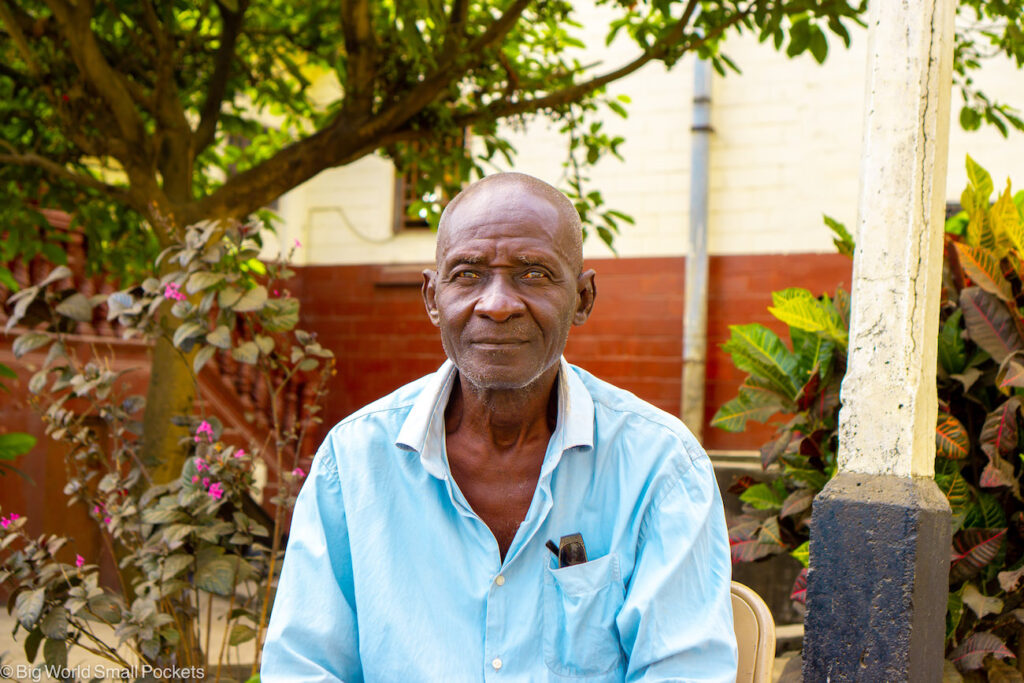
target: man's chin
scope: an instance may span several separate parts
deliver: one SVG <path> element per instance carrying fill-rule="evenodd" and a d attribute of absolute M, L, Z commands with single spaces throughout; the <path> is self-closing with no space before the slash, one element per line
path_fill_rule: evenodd
<path fill-rule="evenodd" d="M 462 378 L 477 389 L 492 391 L 514 391 L 526 389 L 538 381 L 548 368 L 532 368 L 528 369 L 490 364 L 482 367 L 473 363 L 456 364 Z"/>

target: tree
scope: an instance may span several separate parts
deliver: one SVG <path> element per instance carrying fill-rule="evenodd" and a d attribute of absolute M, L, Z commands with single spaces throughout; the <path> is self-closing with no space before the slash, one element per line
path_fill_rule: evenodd
<path fill-rule="evenodd" d="M 568 0 L 313 0 L 297 3 L 280 0 L 0 0 L 0 186 L 5 197 L 0 217 L 7 229 L 0 262 L 43 252 L 58 262 L 62 255 L 38 209 L 55 207 L 69 212 L 87 236 L 91 267 L 117 273 L 125 284 L 141 279 L 154 254 L 195 222 L 247 216 L 318 173 L 379 151 L 403 167 L 415 157 L 422 176 L 419 191 L 453 191 L 495 157 L 511 161 L 515 152 L 498 125 L 540 115 L 561 122 L 569 142 L 569 193 L 603 238 L 609 239 L 620 214 L 603 208 L 600 192 L 584 190 L 585 168 L 622 142 L 603 133 L 593 114 L 603 105 L 624 114 L 621 103 L 607 96 L 604 87 L 655 60 L 670 66 L 689 51 L 711 60 L 719 71 L 735 67 L 720 48 L 729 32 L 751 31 L 793 56 L 809 50 L 819 62 L 828 54 L 827 32 L 850 44 L 847 26 L 864 12 L 867 0 L 596 0 L 615 9 L 607 37 L 628 36 L 637 46 L 633 59 L 603 71 L 577 59 L 573 3 Z M 172 345 L 174 318 L 166 315 L 166 336 L 155 346 L 144 430 L 145 454 L 180 470 L 182 428 L 171 425 L 166 416 L 182 412 L 194 397 L 185 354 Z M 998 17 L 1019 36 L 1019 0 L 968 1 L 981 17 Z M 337 80 L 336 96 L 318 102 L 309 85 L 325 73 Z M 451 143 L 469 126 L 482 152 Z M 1006 116 L 997 104 L 973 102 L 983 116 Z M 1003 44 L 994 31 L 985 38 L 999 50 L 1022 57 Z M 977 65 L 976 53 L 961 51 L 965 70 Z"/>

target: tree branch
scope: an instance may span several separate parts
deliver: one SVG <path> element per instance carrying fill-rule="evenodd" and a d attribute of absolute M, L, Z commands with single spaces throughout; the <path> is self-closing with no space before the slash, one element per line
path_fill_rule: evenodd
<path fill-rule="evenodd" d="M 104 57 L 91 27 L 92 1 L 80 0 L 73 6 L 64 0 L 44 0 L 56 19 L 64 37 L 68 42 L 72 56 L 81 74 L 101 97 L 116 121 L 126 143 L 137 150 L 142 148 L 145 137 L 145 130 L 123 76 L 108 63 Z"/>
<path fill-rule="evenodd" d="M 462 58 L 479 59 L 481 52 L 503 38 L 515 25 L 532 0 L 515 0 L 506 12 L 496 20 L 481 34 L 469 43 L 465 50 L 454 50 L 450 56 L 441 59 L 434 73 L 424 79 L 421 83 L 410 90 L 402 100 L 386 108 L 371 120 L 367 122 L 361 132 L 370 136 L 383 133 L 402 124 L 426 106 L 462 72 L 456 69 Z"/>
<path fill-rule="evenodd" d="M 345 106 L 349 112 L 358 115 L 365 116 L 372 112 L 374 84 L 376 76 L 376 46 L 372 31 L 372 20 L 369 0 L 343 0 L 341 4 L 341 17 L 345 48 L 347 57 Z"/>
<path fill-rule="evenodd" d="M 80 186 L 99 191 L 109 196 L 116 201 L 140 210 L 140 206 L 124 188 L 108 184 L 91 177 L 77 173 L 45 157 L 30 153 L 17 153 L 7 142 L 0 141 L 2 146 L 11 150 L 12 154 L 0 154 L 0 164 L 7 164 L 40 168 L 55 177 L 72 182 Z"/>
<path fill-rule="evenodd" d="M 543 109 L 564 105 L 611 82 L 618 80 L 634 72 L 651 61 L 662 57 L 676 44 L 681 40 L 697 3 L 696 0 L 691 0 L 683 16 L 673 27 L 671 31 L 635 59 L 619 68 L 581 83 L 570 86 L 541 97 L 513 102 L 506 100 L 496 102 L 492 105 L 459 115 L 455 120 L 461 126 L 467 126 L 478 120 L 485 118 L 496 118 L 534 112 Z M 689 52 L 697 49 L 720 36 L 727 29 L 743 20 L 752 11 L 753 3 L 745 9 L 738 12 L 705 36 L 699 39 L 689 41 L 684 51 Z"/>
<path fill-rule="evenodd" d="M 207 89 L 206 97 L 200 116 L 200 122 L 196 130 L 193 145 L 193 153 L 197 156 L 210 145 L 214 138 L 220 114 L 222 102 L 225 95 L 233 61 L 235 49 L 242 25 L 247 2 L 239 2 L 239 12 L 232 12 L 221 3 L 217 3 L 223 22 L 219 45 L 214 64 L 214 71 Z"/>
<path fill-rule="evenodd" d="M 41 77 L 41 70 L 31 50 L 27 40 L 18 22 L 6 0 L 0 1 L 0 19 L 7 28 L 19 52 L 24 60 L 32 76 L 37 79 Z"/>

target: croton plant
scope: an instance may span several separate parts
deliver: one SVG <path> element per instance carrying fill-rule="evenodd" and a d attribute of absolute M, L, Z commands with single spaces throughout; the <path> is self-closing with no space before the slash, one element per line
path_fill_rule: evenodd
<path fill-rule="evenodd" d="M 968 184 L 961 197 L 962 212 L 947 221 L 937 367 L 939 410 L 936 431 L 935 480 L 953 510 L 953 527 L 946 634 L 946 657 L 967 680 L 1019 680 L 1024 667 L 1024 496 L 1021 489 L 1024 466 L 1021 423 L 1024 386 L 1024 192 L 1013 194 L 1010 183 L 993 198 L 994 187 L 991 176 L 968 156 Z M 803 288 L 773 292 L 770 313 L 789 328 L 789 344 L 762 324 L 734 325 L 725 347 L 737 368 L 748 374 L 735 398 L 721 407 L 711 424 L 730 431 L 742 431 L 749 420 L 764 422 L 782 415 L 772 439 L 761 448 L 762 464 L 769 476 L 765 482 L 743 477 L 730 488 L 744 502 L 744 514 L 734 520 L 729 530 L 734 562 L 753 562 L 777 553 L 788 553 L 805 566 L 792 590 L 793 601 L 804 602 L 811 502 L 836 471 L 839 389 L 846 367 L 850 297 L 842 289 L 817 297 Z M 852 254 L 853 241 L 841 224 L 827 218 L 841 252 Z"/>

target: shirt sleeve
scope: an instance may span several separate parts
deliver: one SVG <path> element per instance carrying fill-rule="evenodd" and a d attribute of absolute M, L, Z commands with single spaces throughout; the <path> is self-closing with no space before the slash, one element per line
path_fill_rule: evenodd
<path fill-rule="evenodd" d="M 706 456 L 693 461 L 676 482 L 669 482 L 648 507 L 641 525 L 635 566 L 617 622 L 622 646 L 628 658 L 627 681 L 712 681 L 733 683 L 736 679 L 737 655 L 730 596 L 731 562 L 723 506 L 710 462 Z"/>
<path fill-rule="evenodd" d="M 263 683 L 287 682 L 362 681 L 349 538 L 337 466 L 332 444 L 332 433 L 321 447 L 298 496 L 292 517 L 291 530 L 262 655 L 261 676 Z"/>

